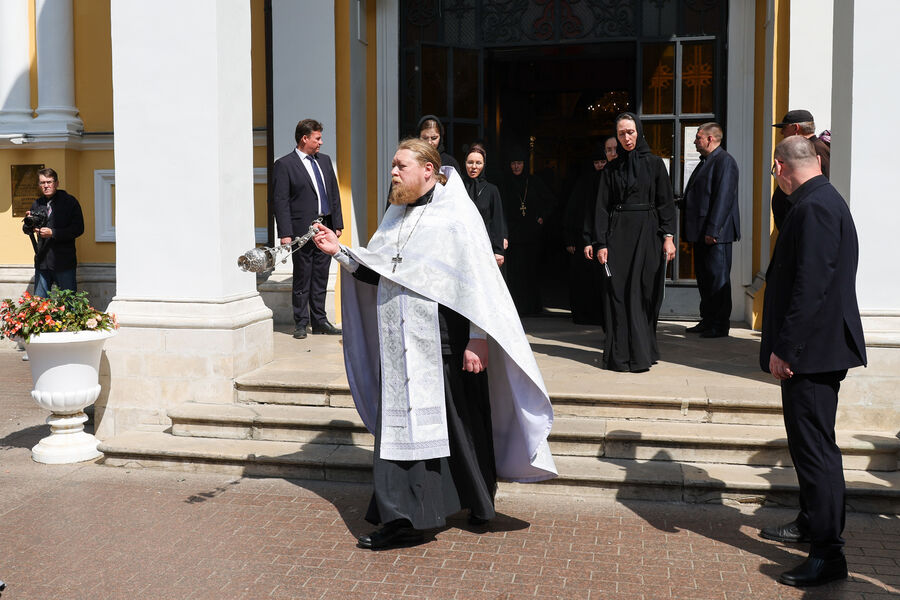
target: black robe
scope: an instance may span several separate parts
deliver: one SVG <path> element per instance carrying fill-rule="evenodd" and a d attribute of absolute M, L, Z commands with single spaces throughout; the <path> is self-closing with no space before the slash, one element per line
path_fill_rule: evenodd
<path fill-rule="evenodd" d="M 591 166 L 590 171 L 578 179 L 569 200 L 565 215 L 564 240 L 565 245 L 574 247 L 574 254 L 570 256 L 569 284 L 570 290 L 570 304 L 573 322 L 577 324 L 603 325 L 603 308 L 605 276 L 602 266 L 596 259 L 588 260 L 584 254 L 584 247 L 591 245 L 595 205 L 602 171 L 598 171 Z"/>
<path fill-rule="evenodd" d="M 487 373 L 472 374 L 463 370 L 463 355 L 469 340 L 469 320 L 440 304 L 438 313 L 442 351 L 444 386 L 450 450 L 450 457 L 413 461 L 386 460 L 380 457 L 381 406 L 378 407 L 375 434 L 375 454 L 373 466 L 373 492 L 365 519 L 374 525 L 405 519 L 416 529 L 427 529 L 445 526 L 446 517 L 467 508 L 472 516 L 491 520 L 495 515 L 494 500 L 497 484 Z M 361 265 L 353 275 L 358 280 L 374 285 L 378 284 L 380 275 Z M 413 205 L 424 204 L 431 200 L 431 191 Z"/>
<path fill-rule="evenodd" d="M 543 226 L 537 219 L 546 220 L 552 207 L 552 198 L 550 192 L 539 178 L 525 174 L 518 176 L 509 174 L 506 179 L 501 194 L 509 236 L 509 246 L 507 250 L 505 263 L 508 287 L 519 314 L 524 315 L 539 314 L 543 309 L 540 290 L 541 281 L 543 249 Z"/>
<path fill-rule="evenodd" d="M 482 173 L 478 178 L 472 179 L 467 176 L 463 179 L 469 196 L 473 201 L 483 220 L 495 255 L 506 255 L 503 246 L 503 240 L 508 238 L 507 225 L 504 217 L 503 208 L 499 191 L 496 186 L 486 181 Z"/>
<path fill-rule="evenodd" d="M 595 250 L 608 247 L 608 265 L 610 270 L 605 307 L 606 334 L 604 344 L 603 367 L 610 370 L 639 372 L 648 370 L 659 358 L 656 336 L 656 326 L 664 292 L 666 262 L 662 249 L 663 234 L 674 232 L 675 213 L 671 181 L 662 159 L 652 154 L 640 130 L 640 124 L 635 117 L 638 131 L 638 142 L 634 150 L 627 152 L 618 143 L 618 158 L 610 163 L 602 173 L 595 210 Z"/>

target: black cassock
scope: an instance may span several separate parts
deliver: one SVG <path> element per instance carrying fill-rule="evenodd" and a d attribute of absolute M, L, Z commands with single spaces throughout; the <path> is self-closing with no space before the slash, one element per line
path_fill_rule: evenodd
<path fill-rule="evenodd" d="M 463 354 L 469 340 L 469 320 L 448 308 L 439 304 L 439 319 L 442 350 L 444 384 L 450 451 L 450 457 L 413 461 L 386 460 L 380 457 L 381 406 L 379 402 L 375 432 L 375 456 L 373 466 L 374 490 L 365 519 L 376 525 L 400 519 L 407 519 L 416 530 L 445 526 L 446 517 L 467 508 L 473 516 L 483 519 L 491 519 L 495 516 L 494 499 L 497 485 L 487 373 L 472 374 L 463 370 Z M 362 282 L 378 285 L 379 274 L 361 265 L 353 275 Z"/>
<path fill-rule="evenodd" d="M 543 229 L 538 219 L 546 220 L 552 207 L 552 198 L 550 192 L 539 178 L 525 174 L 518 176 L 508 174 L 503 186 L 501 194 L 506 222 L 509 234 L 509 246 L 507 250 L 505 264 L 508 287 L 519 315 L 531 315 L 538 314 L 543 310 L 540 291 L 543 262 Z"/>
<path fill-rule="evenodd" d="M 590 260 L 584 256 L 584 247 L 591 245 L 594 219 L 594 212 L 601 173 L 592 167 L 589 171 L 577 180 L 567 206 L 565 216 L 565 245 L 575 247 L 574 253 L 570 258 L 569 282 L 570 286 L 570 304 L 573 321 L 578 324 L 603 325 L 603 309 L 605 277 L 602 266 L 596 259 Z"/>
<path fill-rule="evenodd" d="M 641 134 L 634 151 L 625 152 L 619 143 L 617 159 L 609 163 L 602 173 L 595 210 L 595 249 L 608 247 L 608 264 L 611 275 L 607 281 L 605 311 L 606 334 L 604 343 L 603 368 L 616 371 L 644 371 L 657 362 L 659 355 L 656 337 L 656 326 L 663 297 L 666 262 L 662 248 L 663 235 L 674 231 L 675 214 L 671 182 L 662 159 L 652 154 Z"/>
<path fill-rule="evenodd" d="M 465 176 L 465 187 L 470 197 L 473 201 L 483 220 L 495 255 L 506 255 L 503 246 L 503 240 L 508 238 L 508 232 L 499 191 L 496 186 L 486 181 L 482 173 L 476 180 Z"/>

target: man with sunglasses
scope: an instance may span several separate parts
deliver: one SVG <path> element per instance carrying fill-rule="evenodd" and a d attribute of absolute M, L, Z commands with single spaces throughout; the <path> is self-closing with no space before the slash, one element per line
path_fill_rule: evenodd
<path fill-rule="evenodd" d="M 780 122 L 773 124 L 774 128 L 779 128 L 783 139 L 793 136 L 802 136 L 813 143 L 817 157 L 819 157 L 822 175 L 830 179 L 830 132 L 827 136 L 817 137 L 815 133 L 816 128 L 814 118 L 810 111 L 801 109 L 787 112 Z M 791 205 L 785 193 L 776 185 L 772 198 L 772 209 L 776 228 L 780 230 L 785 216 Z"/>

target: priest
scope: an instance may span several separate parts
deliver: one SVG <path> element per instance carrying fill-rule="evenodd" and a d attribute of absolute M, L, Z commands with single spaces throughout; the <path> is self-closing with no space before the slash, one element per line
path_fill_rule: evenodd
<path fill-rule="evenodd" d="M 342 278 L 342 304 L 345 365 L 354 400 L 365 425 L 375 435 L 374 492 L 365 518 L 381 528 L 358 539 L 361 548 L 379 549 L 423 541 L 423 530 L 444 526 L 448 516 L 467 508 L 471 525 L 483 528 L 494 515 L 494 497 L 497 479 L 525 482 L 553 478 L 556 470 L 547 441 L 554 417 L 543 380 L 496 262 L 484 224 L 455 169 L 441 169 L 440 154 L 426 142 L 410 138 L 401 142 L 393 159 L 390 206 L 367 248 L 342 247 L 334 233 L 322 226 L 314 238 L 317 247 L 331 255 L 354 277 Z"/>

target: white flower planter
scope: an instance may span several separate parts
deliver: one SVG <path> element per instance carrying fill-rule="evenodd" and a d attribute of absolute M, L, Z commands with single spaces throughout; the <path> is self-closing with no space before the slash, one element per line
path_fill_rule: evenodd
<path fill-rule="evenodd" d="M 34 385 L 31 395 L 40 406 L 53 413 L 47 420 L 52 434 L 39 442 L 32 450 L 32 456 L 35 461 L 48 464 L 74 463 L 94 459 L 102 454 L 97 450 L 98 441 L 94 436 L 84 432 L 83 424 L 88 420 L 83 409 L 94 402 L 99 395 L 101 388 L 98 382 L 98 375 L 101 352 L 105 340 L 115 335 L 115 331 L 48 332 L 32 337 L 25 347 L 28 354 Z"/>

